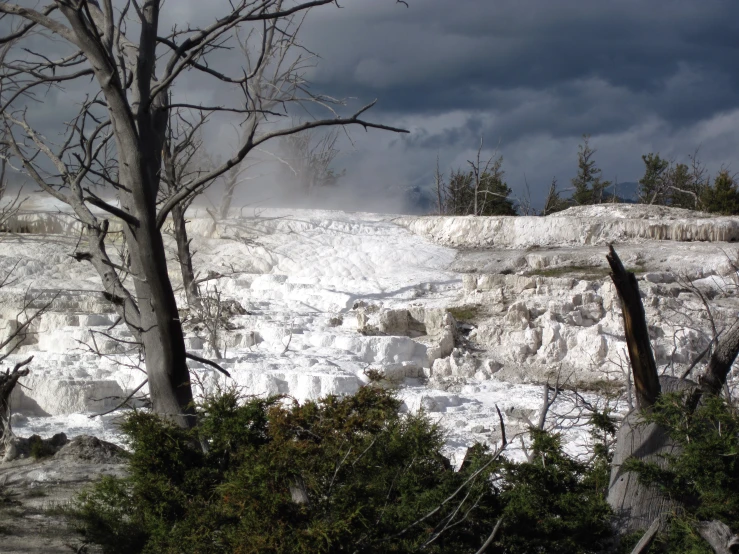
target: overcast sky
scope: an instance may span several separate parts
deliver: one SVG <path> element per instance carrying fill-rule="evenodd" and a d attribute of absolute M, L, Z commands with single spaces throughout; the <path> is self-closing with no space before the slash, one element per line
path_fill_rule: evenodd
<path fill-rule="evenodd" d="M 378 103 L 367 115 L 368 119 L 410 129 L 408 136 L 355 128 L 342 140 L 336 166 L 347 171 L 335 208 L 395 211 L 407 210 L 406 192 L 413 187 L 431 190 L 437 154 L 443 172 L 468 165 L 483 135 L 488 156 L 496 146 L 503 155 L 507 181 L 517 197 L 523 197 L 527 180 L 535 207 L 540 205 L 554 175 L 565 189 L 576 172 L 578 146 L 584 133 L 589 134 L 605 179 L 636 182 L 643 172 L 642 154 L 655 152 L 680 162 L 700 147 L 699 157 L 713 174 L 723 165 L 739 172 L 739 0 L 408 0 L 408 7 L 391 0 L 340 0 L 341 9 L 332 4 L 311 11 L 302 30 L 301 42 L 322 58 L 309 75 L 313 91 L 348 99 L 351 109 L 377 98 Z M 173 23 L 199 25 L 224 15 L 228 0 L 166 0 L 161 32 Z M 76 83 L 63 92 L 52 89 L 33 113 L 43 128 L 57 127 L 76 110 L 72 97 L 83 95 L 89 84 Z M 219 91 L 202 75 L 180 81 L 178 90 L 191 102 L 222 102 Z M 207 146 L 227 156 L 234 147 L 232 120 L 211 131 Z M 240 63 L 232 52 L 216 52 L 220 64 Z"/>
<path fill-rule="evenodd" d="M 475 153 L 481 134 L 492 148 L 499 144 L 509 184 L 519 196 L 527 179 L 536 204 L 555 175 L 564 187 L 576 173 L 577 147 L 583 133 L 591 134 L 597 162 L 609 180 L 636 181 L 643 172 L 642 154 L 655 151 L 681 162 L 698 147 L 701 158 L 713 173 L 725 164 L 739 171 L 739 3 L 735 0 L 556 0 L 410 0 L 408 9 L 389 0 L 343 0 L 341 9 L 326 7 L 312 12 L 304 29 L 303 43 L 323 57 L 311 78 L 316 91 L 366 100 L 379 99 L 372 117 L 411 129 L 411 135 L 399 137 L 379 132 L 352 131 L 357 151 L 347 150 L 340 160 L 357 186 L 380 190 L 384 187 L 429 186 L 438 152 L 443 170 L 464 165 Z"/>

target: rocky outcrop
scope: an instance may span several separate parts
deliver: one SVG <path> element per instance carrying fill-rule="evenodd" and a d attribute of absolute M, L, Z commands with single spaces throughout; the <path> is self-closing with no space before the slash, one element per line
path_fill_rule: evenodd
<path fill-rule="evenodd" d="M 699 292 L 710 302 L 717 329 L 739 314 L 736 269 L 739 247 L 729 242 L 739 237 L 738 218 L 714 218 L 699 213 L 651 207 L 609 205 L 577 208 L 547 218 L 469 218 L 403 217 L 311 211 L 272 211 L 218 222 L 195 210 L 188 220 L 199 269 L 226 275 L 214 281 L 223 300 L 235 303 L 218 331 L 219 364 L 231 374 L 232 380 L 199 361 L 189 361 L 198 395 L 234 385 L 247 395 L 283 395 L 302 402 L 331 394 L 351 394 L 368 381 L 367 370 L 381 371 L 402 398 L 406 409 L 445 415 L 441 423 L 459 449 L 472 440 L 492 440 L 500 435 L 497 405 L 511 429 L 525 429 L 524 416 L 535 420 L 542 389 L 530 385 L 559 379 L 597 389 L 604 382 L 615 387 L 622 385 L 627 356 L 618 301 L 608 276 L 605 245 L 614 240 L 627 267 L 637 272 L 659 370 L 680 372 L 711 339 L 711 324 Z M 131 339 L 99 291 L 99 280 L 89 266 L 70 259 L 77 236 L 56 235 L 52 244 L 46 237 L 25 236 L 6 240 L 0 253 L 0 275 L 15 266 L 19 283 L 0 292 L 0 328 L 16 326 L 26 292 L 39 295 L 34 306 L 53 300 L 48 313 L 38 319 L 18 356 L 35 355 L 30 374 L 13 398 L 13 409 L 28 421 L 17 427 L 30 433 L 43 415 L 83 418 L 116 405 L 144 381 L 134 347 L 120 348 L 116 339 Z M 183 310 L 187 350 L 207 359 L 216 356 L 205 328 Z M 47 215 L 41 213 L 37 229 L 49 229 Z M 179 284 L 176 264 L 172 264 L 171 279 Z M 47 434 L 63 429 L 44 427 Z"/>
<path fill-rule="evenodd" d="M 707 214 L 682 209 L 641 206 L 608 205 L 571 208 L 547 217 L 521 216 L 476 217 L 472 216 L 446 216 L 400 217 L 395 222 L 418 234 L 443 245 L 458 248 L 502 248 L 507 249 L 551 246 L 568 247 L 583 245 L 606 245 L 612 242 L 647 240 L 731 242 L 739 240 L 739 219 L 732 217 L 714 217 Z"/>

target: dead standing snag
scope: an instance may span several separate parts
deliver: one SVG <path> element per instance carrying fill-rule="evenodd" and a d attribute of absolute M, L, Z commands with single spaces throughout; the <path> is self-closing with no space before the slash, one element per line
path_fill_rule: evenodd
<path fill-rule="evenodd" d="M 233 157 L 190 182 L 159 205 L 156 200 L 162 184 L 162 162 L 170 111 L 177 107 L 179 77 L 190 71 L 249 97 L 249 81 L 255 74 L 241 66 L 231 75 L 211 59 L 212 52 L 229 47 L 229 40 L 243 26 L 267 29 L 314 7 L 334 4 L 333 0 L 318 0 L 292 3 L 286 8 L 280 0 L 239 0 L 229 3 L 224 14 L 206 25 L 161 32 L 162 0 L 124 1 L 102 0 L 54 0 L 38 10 L 10 2 L 0 2 L 0 15 L 14 26 L 0 42 L 11 47 L 0 68 L 0 115 L 7 133 L 3 143 L 11 163 L 28 174 L 43 191 L 69 206 L 85 227 L 86 237 L 78 256 L 93 264 L 115 309 L 143 345 L 153 410 L 186 428 L 196 423 L 182 326 L 167 268 L 161 228 L 170 211 L 242 161 L 255 147 L 291 132 L 279 129 L 260 134 L 250 128 Z M 31 104 L 39 100 L 35 95 L 50 87 L 61 88 L 80 79 L 79 96 L 68 96 L 69 105 L 80 105 L 79 112 L 67 124 L 61 144 L 53 145 L 34 126 Z M 109 221 L 115 217 L 121 222 L 129 254 L 125 268 L 111 260 L 106 248 Z M 295 128 L 292 132 L 323 126 L 346 124 L 397 131 L 403 131 L 361 119 L 371 103 L 347 118 L 314 119 Z M 235 112 L 246 116 L 263 107 L 246 105 L 240 99 L 232 106 L 187 105 L 200 113 Z M 115 206 L 96 195 L 99 186 L 119 197 Z M 49 52 L 32 50 L 46 38 L 49 42 Z M 103 211 L 103 216 L 90 210 L 90 205 Z M 123 274 L 130 274 L 132 284 L 124 280 Z"/>
<path fill-rule="evenodd" d="M 696 383 L 687 379 L 658 375 L 649 339 L 645 314 L 635 275 L 625 269 L 611 245 L 607 257 L 612 270 L 611 276 L 620 298 L 623 312 L 625 334 L 630 356 L 637 401 L 635 408 L 624 420 L 619 431 L 611 468 L 608 501 L 616 515 L 615 526 L 619 533 L 628 533 L 649 528 L 653 525 L 663 526 L 665 517 L 679 508 L 679 504 L 652 486 L 642 484 L 635 473 L 623 470 L 621 465 L 631 457 L 646 462 L 652 462 L 664 467 L 667 462 L 664 455 L 679 454 L 679 448 L 671 439 L 666 429 L 654 423 L 645 423 L 641 415 L 651 408 L 662 393 L 690 390 L 695 406 L 703 394 L 718 394 L 724 385 L 730 368 L 739 352 L 739 320 L 721 336 L 704 373 Z M 699 523 L 700 530 L 715 529 L 715 524 Z M 706 531 L 705 536 L 713 536 Z"/>
<path fill-rule="evenodd" d="M 606 257 L 612 270 L 611 277 L 616 288 L 620 299 L 624 321 L 624 329 L 632 368 L 636 399 L 638 408 L 645 409 L 653 405 L 660 393 L 660 386 L 658 375 L 649 337 L 645 314 L 635 274 L 626 270 L 611 244 L 609 248 L 609 253 Z"/>

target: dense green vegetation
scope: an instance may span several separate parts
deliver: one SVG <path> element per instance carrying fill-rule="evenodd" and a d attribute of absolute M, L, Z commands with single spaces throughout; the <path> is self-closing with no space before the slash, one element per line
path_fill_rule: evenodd
<path fill-rule="evenodd" d="M 609 511 L 604 499 L 608 463 L 582 463 L 564 454 L 558 436 L 536 431 L 529 463 L 515 463 L 479 444 L 470 450 L 460 470 L 456 472 L 442 455 L 443 434 L 425 415 L 398 414 L 399 400 L 379 386 L 366 386 L 353 396 L 285 406 L 278 398 L 241 400 L 232 391 L 207 401 L 200 407 L 200 426 L 191 432 L 171 425 L 151 414 L 138 412 L 128 416 L 123 428 L 131 446 L 130 475 L 124 479 L 107 478 L 81 496 L 74 513 L 88 540 L 102 544 L 106 552 L 290 553 L 377 552 L 477 552 L 500 520 L 498 533 L 486 552 L 599 552 L 609 537 Z"/>
<path fill-rule="evenodd" d="M 123 428 L 132 448 L 127 479 L 106 478 L 80 496 L 71 513 L 88 540 L 102 545 L 106 553 L 282 553 L 397 552 L 476 553 L 499 525 L 486 553 L 585 553 L 630 552 L 642 533 L 616 540 L 611 527 L 611 512 L 605 500 L 616 424 L 608 413 L 594 413 L 590 419 L 594 450 L 589 460 L 576 460 L 563 452 L 559 435 L 532 428 L 529 462 L 515 462 L 479 443 L 470 449 L 461 468 L 456 472 L 442 455 L 443 433 L 424 415 L 399 414 L 400 402 L 387 390 L 373 383 L 349 398 L 328 397 L 320 401 L 288 405 L 281 398 L 245 399 L 232 391 L 207 400 L 199 407 L 200 425 L 196 430 L 182 430 L 151 414 L 139 412 L 128 414 Z M 679 449 L 662 466 L 631 460 L 626 467 L 679 502 L 680 509 L 670 514 L 666 526 L 649 548 L 649 553 L 707 554 L 712 551 L 695 530 L 699 521 L 720 520 L 735 532 L 739 527 L 739 414 L 735 406 L 722 398 L 706 397 L 695 410 L 687 397 L 666 393 L 644 418 L 667 429 Z"/>

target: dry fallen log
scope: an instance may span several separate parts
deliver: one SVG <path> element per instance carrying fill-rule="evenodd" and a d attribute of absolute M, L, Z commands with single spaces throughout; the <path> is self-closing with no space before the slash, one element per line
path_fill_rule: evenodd
<path fill-rule="evenodd" d="M 712 521 L 708 522 L 700 522 L 697 526 L 697 530 L 703 539 L 710 544 L 716 554 L 730 554 L 739 552 L 739 536 L 733 534 L 730 528 L 725 524 L 719 521 Z"/>

